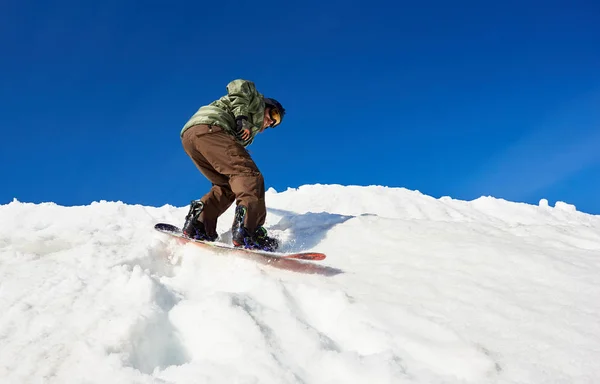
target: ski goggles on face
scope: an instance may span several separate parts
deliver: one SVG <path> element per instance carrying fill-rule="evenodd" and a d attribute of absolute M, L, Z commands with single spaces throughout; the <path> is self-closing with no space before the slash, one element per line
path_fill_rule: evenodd
<path fill-rule="evenodd" d="M 270 111 L 270 118 L 275 122 L 269 127 L 273 128 L 280 124 L 282 119 L 279 110 L 275 108 L 271 108 Z"/>

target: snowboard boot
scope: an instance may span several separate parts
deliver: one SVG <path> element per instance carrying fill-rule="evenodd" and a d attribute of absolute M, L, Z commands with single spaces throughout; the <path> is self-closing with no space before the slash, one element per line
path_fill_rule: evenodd
<path fill-rule="evenodd" d="M 246 206 L 238 206 L 235 212 L 234 221 L 232 227 L 232 242 L 235 247 L 243 247 L 247 249 L 254 249 L 274 252 L 279 246 L 277 239 L 267 236 L 267 232 L 265 228 L 261 226 L 256 229 L 254 233 L 250 233 L 243 225 L 247 210 Z"/>
<path fill-rule="evenodd" d="M 200 214 L 204 208 L 204 203 L 199 200 L 192 200 L 190 204 L 190 208 L 188 213 L 185 218 L 186 220 L 182 229 L 183 234 L 187 237 L 192 239 L 206 241 L 215 241 L 218 237 L 216 234 L 212 236 L 208 235 L 206 232 L 204 224 L 198 220 Z"/>

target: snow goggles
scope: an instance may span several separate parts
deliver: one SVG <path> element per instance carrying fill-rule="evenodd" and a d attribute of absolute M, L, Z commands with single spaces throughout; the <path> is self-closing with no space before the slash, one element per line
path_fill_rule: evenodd
<path fill-rule="evenodd" d="M 275 122 L 269 127 L 273 128 L 280 124 L 282 119 L 280 112 L 277 108 L 273 108 L 273 106 L 270 110 L 270 118 Z"/>

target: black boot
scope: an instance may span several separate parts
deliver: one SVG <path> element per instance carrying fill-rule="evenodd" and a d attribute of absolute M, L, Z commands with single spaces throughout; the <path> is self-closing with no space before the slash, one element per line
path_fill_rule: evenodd
<path fill-rule="evenodd" d="M 215 241 L 218 237 L 216 234 L 211 236 L 206 233 L 205 227 L 203 223 L 198 220 L 200 214 L 204 208 L 204 203 L 199 200 L 193 200 L 190 204 L 190 208 L 188 213 L 186 216 L 186 220 L 182 229 L 183 234 L 187 237 L 193 239 L 205 241 Z"/>
<path fill-rule="evenodd" d="M 246 207 L 241 205 L 236 208 L 233 225 L 232 226 L 232 242 L 235 247 L 243 247 L 249 249 L 256 249 L 274 252 L 278 247 L 278 241 L 274 238 L 267 236 L 267 232 L 265 228 L 261 226 L 254 231 L 254 233 L 250 233 L 243 224 L 247 211 Z"/>
<path fill-rule="evenodd" d="M 235 210 L 234 219 L 232 226 L 232 239 L 235 246 L 239 246 L 235 243 L 243 244 L 244 230 L 243 225 L 247 210 L 246 206 L 238 205 Z"/>
<path fill-rule="evenodd" d="M 277 250 L 279 243 L 277 239 L 267 235 L 267 230 L 262 226 L 257 228 L 253 236 L 252 237 L 256 245 L 258 245 L 260 249 L 271 251 Z"/>

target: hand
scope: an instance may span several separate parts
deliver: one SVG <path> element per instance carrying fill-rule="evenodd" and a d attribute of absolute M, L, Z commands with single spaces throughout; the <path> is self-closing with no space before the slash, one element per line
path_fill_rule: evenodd
<path fill-rule="evenodd" d="M 251 135 L 251 134 L 250 130 L 246 129 L 242 130 L 239 135 L 241 139 L 245 141 L 249 139 Z"/>
<path fill-rule="evenodd" d="M 251 126 L 249 122 L 248 121 L 246 116 L 238 116 L 236 119 L 237 132 L 237 136 L 243 140 L 245 141 L 249 139 L 251 136 Z"/>

